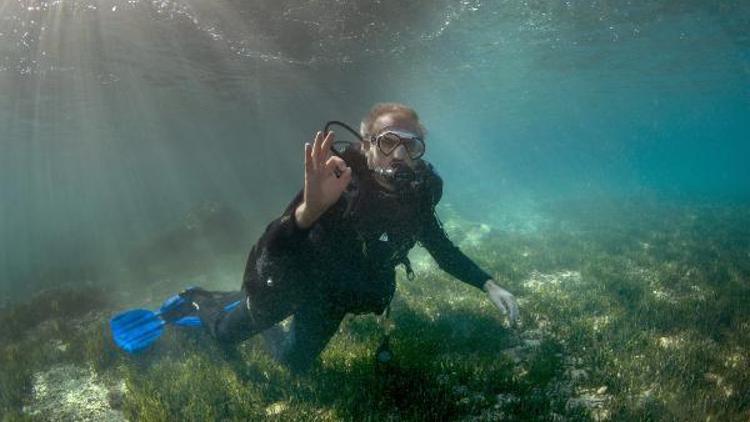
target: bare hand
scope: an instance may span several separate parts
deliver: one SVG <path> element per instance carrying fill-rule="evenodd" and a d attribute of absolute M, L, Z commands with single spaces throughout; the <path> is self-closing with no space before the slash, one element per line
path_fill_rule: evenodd
<path fill-rule="evenodd" d="M 516 326 L 519 322 L 519 309 L 515 297 L 511 293 L 499 286 L 491 279 L 485 282 L 484 289 L 488 294 L 490 299 L 497 308 L 501 310 L 503 314 L 507 315 L 511 326 Z"/>
<path fill-rule="evenodd" d="M 316 135 L 313 144 L 305 143 L 305 170 L 304 199 L 295 211 L 295 216 L 299 225 L 303 227 L 309 227 L 332 205 L 337 201 L 351 180 L 351 168 L 347 166 L 343 159 L 332 154 L 331 149 L 334 139 L 334 132 L 328 132 L 324 139 L 323 133 L 319 131 Z"/>

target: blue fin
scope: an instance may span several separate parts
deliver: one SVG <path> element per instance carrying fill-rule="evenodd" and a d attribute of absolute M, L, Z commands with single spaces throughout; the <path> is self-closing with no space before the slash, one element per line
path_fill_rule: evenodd
<path fill-rule="evenodd" d="M 179 295 L 174 295 L 166 300 L 156 312 L 144 309 L 134 309 L 117 314 L 109 321 L 113 338 L 117 346 L 129 353 L 136 354 L 148 348 L 163 334 L 165 325 L 172 324 L 183 327 L 202 327 L 200 317 L 193 315 L 187 315 L 179 308 L 186 305 L 185 299 Z M 236 300 L 223 307 L 225 312 L 229 312 L 237 307 L 242 301 Z M 226 298 L 236 298 L 241 292 L 228 292 Z"/>
<path fill-rule="evenodd" d="M 152 311 L 144 309 L 135 309 L 118 314 L 110 320 L 110 324 L 114 341 L 119 347 L 129 353 L 137 353 L 147 348 L 157 340 L 163 333 L 166 322 L 160 318 L 158 314 Z"/>
<path fill-rule="evenodd" d="M 202 322 L 198 316 L 186 316 L 174 321 L 174 324 L 179 326 L 186 327 L 202 327 Z"/>

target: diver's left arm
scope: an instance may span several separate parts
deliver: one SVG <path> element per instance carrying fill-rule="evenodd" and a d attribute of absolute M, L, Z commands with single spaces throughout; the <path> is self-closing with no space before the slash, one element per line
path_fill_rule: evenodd
<path fill-rule="evenodd" d="M 491 276 L 483 270 L 460 250 L 447 236 L 434 210 L 423 228 L 419 241 L 428 251 L 442 269 L 459 280 L 472 285 L 485 291 L 495 306 L 508 316 L 512 325 L 519 321 L 519 311 L 515 297 L 505 289 L 497 285 Z"/>

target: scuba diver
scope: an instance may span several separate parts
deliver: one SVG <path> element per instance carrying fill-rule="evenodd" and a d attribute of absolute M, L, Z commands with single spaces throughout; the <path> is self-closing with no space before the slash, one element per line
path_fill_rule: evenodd
<path fill-rule="evenodd" d="M 434 210 L 442 195 L 442 180 L 431 165 L 421 158 L 425 152 L 424 130 L 414 109 L 398 103 L 381 103 L 374 105 L 360 124 L 360 134 L 341 122 L 331 122 L 304 147 L 305 184 L 282 214 L 270 223 L 249 254 L 243 280 L 243 294 L 239 304 L 228 310 L 224 307 L 219 293 L 193 288 L 180 293 L 211 335 L 224 345 L 234 345 L 262 332 L 274 332 L 271 328 L 289 316 L 293 316 L 289 331 L 276 339 L 275 356 L 293 370 L 303 371 L 309 368 L 334 334 L 346 314 L 386 313 L 395 291 L 395 266 L 403 264 L 410 280 L 413 276 L 407 253 L 418 242 L 424 246 L 442 269 L 458 279 L 485 291 L 494 305 L 507 315 L 512 325 L 518 321 L 519 311 L 514 296 L 500 286 L 449 240 Z M 345 144 L 343 149 L 334 140 L 333 126 L 352 133 L 359 141 Z"/>

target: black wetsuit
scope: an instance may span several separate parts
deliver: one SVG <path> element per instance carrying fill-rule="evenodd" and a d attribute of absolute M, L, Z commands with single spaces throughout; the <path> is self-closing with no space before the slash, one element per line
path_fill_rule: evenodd
<path fill-rule="evenodd" d="M 202 315 L 214 336 L 225 342 L 234 343 L 244 340 L 270 327 L 289 316 L 294 315 L 292 327 L 283 359 L 298 370 L 308 367 L 334 334 L 346 313 L 382 313 L 388 305 L 395 291 L 395 267 L 402 262 L 410 272 L 407 253 L 418 242 L 428 250 L 441 268 L 460 280 L 480 288 L 491 276 L 482 270 L 448 239 L 433 209 L 442 196 L 442 180 L 427 162 L 421 162 L 426 179 L 423 188 L 404 197 L 385 192 L 370 175 L 364 156 L 352 147 L 343 152 L 343 157 L 352 169 L 352 181 L 337 202 L 332 206 L 308 229 L 301 229 L 296 222 L 293 212 L 303 199 L 303 191 L 299 192 L 280 217 L 271 222 L 250 252 L 242 285 L 247 295 L 245 306 L 240 306 L 230 313 L 215 312 L 212 318 Z"/>

